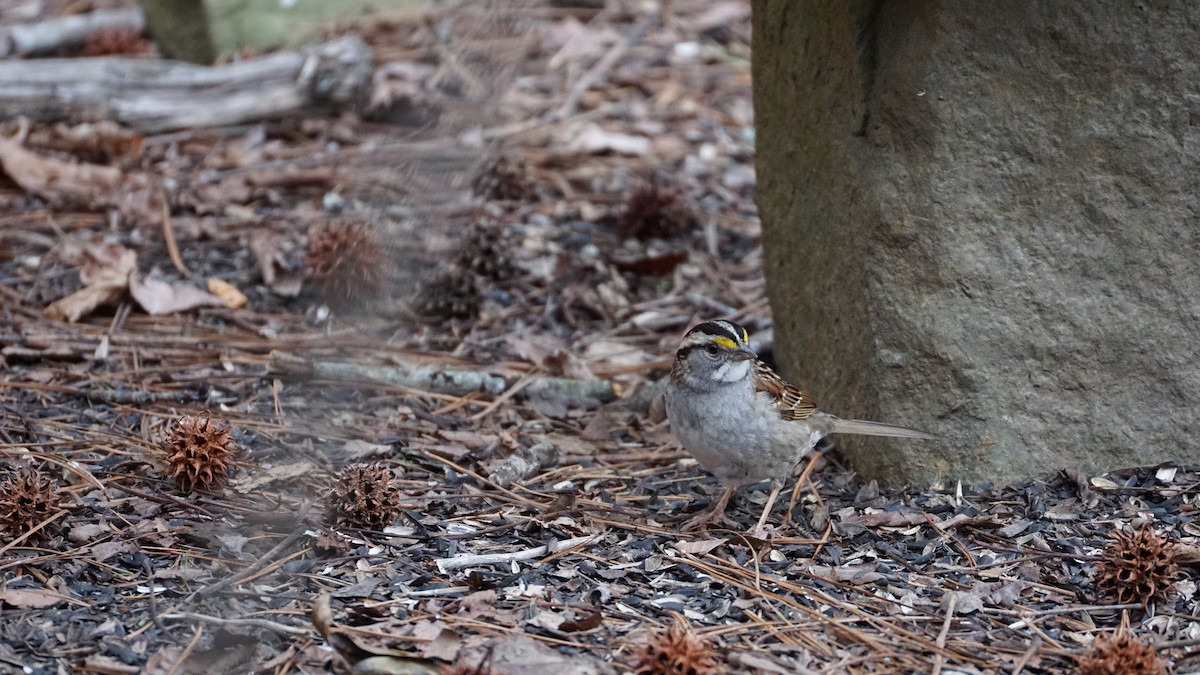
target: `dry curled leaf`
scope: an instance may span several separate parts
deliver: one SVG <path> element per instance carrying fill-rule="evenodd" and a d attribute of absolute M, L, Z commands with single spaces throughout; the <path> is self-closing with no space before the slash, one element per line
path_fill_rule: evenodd
<path fill-rule="evenodd" d="M 174 283 L 156 278 L 144 278 L 134 273 L 130 278 L 129 287 L 130 295 L 147 314 L 154 316 L 183 312 L 200 307 L 224 306 L 224 302 L 218 297 L 187 283 Z"/>
<path fill-rule="evenodd" d="M 44 311 L 49 318 L 73 323 L 89 315 L 99 307 L 114 303 L 124 297 L 129 288 L 130 278 L 136 271 L 137 257 L 135 252 L 115 242 L 94 241 L 83 248 L 80 278 L 85 287 L 48 305 Z"/>
<path fill-rule="evenodd" d="M 150 178 L 144 174 L 124 172 L 116 168 L 101 165 L 69 162 L 31 152 L 13 140 L 0 138 L 0 168 L 22 189 L 55 205 L 64 205 L 100 210 L 115 209 L 128 219 L 138 223 L 153 223 L 161 213 L 160 192 Z"/>

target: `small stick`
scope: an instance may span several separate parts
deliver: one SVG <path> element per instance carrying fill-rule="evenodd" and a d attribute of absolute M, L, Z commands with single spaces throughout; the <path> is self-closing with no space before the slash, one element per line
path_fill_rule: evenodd
<path fill-rule="evenodd" d="M 169 201 L 163 188 L 159 183 L 157 190 L 162 212 L 162 226 L 164 241 L 170 259 L 174 267 L 187 279 L 191 279 L 192 275 L 182 260 L 174 234 L 174 225 L 170 213 Z"/>
<path fill-rule="evenodd" d="M 1032 659 L 1040 649 L 1043 643 L 1040 637 L 1035 635 L 1031 641 L 1029 647 L 1021 659 L 1017 663 L 1011 675 L 1020 675 L 1024 668 Z"/>
<path fill-rule="evenodd" d="M 511 553 L 483 554 L 467 554 L 434 560 L 439 570 L 443 573 L 466 567 L 499 564 L 534 559 L 550 553 L 557 553 L 568 549 L 593 543 L 604 534 L 596 534 L 566 540 Z"/>
<path fill-rule="evenodd" d="M 307 636 L 311 632 L 307 629 L 290 626 L 259 618 L 240 617 L 236 618 L 223 618 L 191 612 L 174 612 L 167 614 L 161 615 L 160 619 L 171 620 L 186 620 L 199 621 L 224 626 L 245 626 L 264 629 L 288 635 Z"/>
<path fill-rule="evenodd" d="M 940 675 L 943 665 L 946 639 L 952 622 L 958 596 L 952 593 L 948 600 L 945 619 L 939 634 L 935 642 L 938 651 L 935 655 L 934 666 L 932 670 L 932 675 Z"/>
<path fill-rule="evenodd" d="M 533 375 L 526 373 L 514 384 L 501 394 L 495 397 L 492 402 L 483 408 L 480 412 L 476 413 L 468 418 L 470 422 L 477 422 L 489 414 L 506 401 L 510 399 L 518 393 L 532 384 L 535 379 Z"/>
<path fill-rule="evenodd" d="M 192 638 L 167 671 L 167 675 L 174 675 L 188 659 L 205 632 L 203 626 L 197 626 L 195 630 Z"/>

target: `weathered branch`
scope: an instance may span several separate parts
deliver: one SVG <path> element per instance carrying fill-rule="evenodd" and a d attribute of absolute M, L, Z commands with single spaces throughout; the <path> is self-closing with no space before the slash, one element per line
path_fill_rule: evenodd
<path fill-rule="evenodd" d="M 436 559 L 435 562 L 440 572 L 444 573 L 466 567 L 499 564 L 533 559 L 549 554 L 556 553 L 579 546 L 587 546 L 601 538 L 603 533 L 553 542 L 547 545 L 510 553 L 484 554 L 465 554 L 449 558 Z"/>
<path fill-rule="evenodd" d="M 306 113 L 334 111 L 362 104 L 369 90 L 373 67 L 370 49 L 357 37 L 349 36 L 309 48 L 271 54 L 260 58 L 216 67 L 199 66 L 180 62 L 112 57 L 0 62 L 0 117 L 24 115 L 40 121 L 54 121 L 67 118 L 112 119 L 149 133 L 189 127 L 236 124 Z"/>
<path fill-rule="evenodd" d="M 101 30 L 127 29 L 140 32 L 144 26 L 144 15 L 139 8 L 120 10 L 99 10 L 88 13 L 52 19 L 37 23 L 0 27 L 0 58 L 27 56 L 49 53 L 61 48 L 82 45 L 90 35 Z"/>
<path fill-rule="evenodd" d="M 308 360 L 293 354 L 272 351 L 267 373 L 273 375 L 300 376 L 344 382 L 373 382 L 400 386 L 438 393 L 458 395 L 476 391 L 494 395 L 502 394 L 511 384 L 504 377 L 480 371 L 450 370 L 392 367 L 344 362 Z M 608 402 L 616 398 L 612 383 L 601 380 L 576 380 L 547 376 L 538 376 L 516 393 L 523 397 L 544 396 L 575 400 L 588 399 Z"/>

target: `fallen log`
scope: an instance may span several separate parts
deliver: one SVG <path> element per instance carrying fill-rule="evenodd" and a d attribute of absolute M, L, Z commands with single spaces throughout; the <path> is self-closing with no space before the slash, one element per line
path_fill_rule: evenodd
<path fill-rule="evenodd" d="M 294 354 L 272 350 L 267 369 L 268 375 L 311 378 L 343 382 L 378 383 L 453 395 L 480 392 L 495 396 L 504 395 L 509 389 L 525 398 L 541 396 L 569 399 L 593 399 L 602 403 L 612 402 L 618 395 L 611 382 L 600 380 L 578 380 L 549 376 L 536 376 L 521 385 L 519 389 L 502 376 L 481 371 L 422 368 L 414 366 L 388 366 L 361 364 L 342 361 L 311 360 Z"/>
<path fill-rule="evenodd" d="M 83 45 L 89 36 L 101 30 L 123 30 L 142 31 L 145 23 L 142 11 L 138 8 L 115 10 L 98 10 L 93 12 L 51 19 L 43 22 L 0 27 L 0 58 L 32 56 L 54 52 L 59 49 Z"/>
<path fill-rule="evenodd" d="M 0 118 L 22 115 L 41 122 L 86 119 L 111 119 L 143 132 L 153 133 L 185 128 L 239 124 L 298 115 L 332 113 L 361 105 L 369 94 L 373 65 L 369 47 L 356 37 L 348 36 L 312 47 L 267 55 L 256 59 L 212 67 L 169 61 L 113 57 L 0 61 Z"/>

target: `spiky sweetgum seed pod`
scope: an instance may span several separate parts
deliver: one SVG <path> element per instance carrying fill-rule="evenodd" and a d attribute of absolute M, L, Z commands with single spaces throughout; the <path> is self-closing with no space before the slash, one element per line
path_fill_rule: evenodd
<path fill-rule="evenodd" d="M 379 464 L 355 464 L 347 467 L 340 472 L 328 496 L 326 514 L 328 520 L 335 524 L 370 530 L 381 530 L 394 522 L 401 508 L 401 492 L 391 472 L 386 466 Z"/>
<path fill-rule="evenodd" d="M 0 529 L 14 538 L 32 529 L 59 510 L 61 501 L 55 482 L 51 477 L 34 468 L 27 468 L 17 472 L 11 472 L 0 481 Z M 43 540 L 60 530 L 59 521 L 55 521 L 42 528 L 30 539 Z"/>
<path fill-rule="evenodd" d="M 474 274 L 460 270 L 448 270 L 437 275 L 422 285 L 413 306 L 414 311 L 423 317 L 434 319 L 471 319 L 478 316 L 482 298 Z"/>
<path fill-rule="evenodd" d="M 1127 629 L 1118 632 L 1099 636 L 1095 639 L 1091 651 L 1079 659 L 1077 666 L 1079 675 L 1166 675 L 1166 666 L 1159 658 L 1153 646 L 1136 638 Z"/>
<path fill-rule="evenodd" d="M 475 222 L 458 246 L 454 262 L 460 268 L 471 271 L 481 277 L 495 281 L 504 281 L 516 276 L 517 269 L 511 259 L 501 230 L 497 227 Z"/>
<path fill-rule="evenodd" d="M 698 226 L 698 220 L 696 214 L 679 192 L 672 188 L 652 183 L 634 190 L 627 199 L 624 210 L 617 220 L 616 228 L 621 237 L 644 239 L 660 238 L 667 239 L 685 234 Z"/>
<path fill-rule="evenodd" d="M 375 231 L 363 225 L 343 222 L 311 228 L 305 263 L 315 287 L 321 296 L 338 300 L 360 300 L 377 294 L 382 287 L 384 254 L 379 238 Z"/>
<path fill-rule="evenodd" d="M 509 201 L 518 201 L 530 198 L 534 192 L 534 183 L 529 167 L 524 161 L 500 155 L 486 162 L 472 181 L 472 189 L 475 194 L 490 200 Z"/>
<path fill-rule="evenodd" d="M 215 421 L 206 415 L 196 417 L 190 416 L 182 418 L 169 433 L 163 444 L 167 466 L 166 473 L 183 492 L 190 492 L 197 489 L 207 489 L 225 480 L 233 468 L 236 444 L 232 437 L 229 424 L 223 421 Z"/>
<path fill-rule="evenodd" d="M 662 632 L 657 633 L 650 637 L 634 668 L 634 672 L 640 675 L 714 675 L 720 671 L 720 665 L 710 642 L 692 631 L 684 620 L 678 618 L 675 623 Z"/>
<path fill-rule="evenodd" d="M 1179 571 L 1178 562 L 1178 552 L 1169 539 L 1155 533 L 1147 522 L 1134 531 L 1116 531 L 1101 555 L 1097 580 L 1098 587 L 1119 604 L 1138 602 L 1145 606 L 1156 600 L 1166 600 Z"/>

